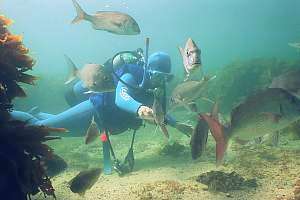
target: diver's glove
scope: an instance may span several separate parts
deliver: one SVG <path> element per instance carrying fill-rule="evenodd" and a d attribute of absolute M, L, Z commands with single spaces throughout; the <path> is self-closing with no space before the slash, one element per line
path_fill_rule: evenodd
<path fill-rule="evenodd" d="M 175 128 L 181 132 L 189 137 L 191 136 L 194 130 L 192 125 L 187 124 L 183 123 L 176 122 L 175 127 Z"/>
<path fill-rule="evenodd" d="M 146 106 L 142 106 L 144 105 L 140 106 L 137 112 L 138 116 L 142 119 L 147 120 L 154 120 L 153 111 L 152 109 Z"/>

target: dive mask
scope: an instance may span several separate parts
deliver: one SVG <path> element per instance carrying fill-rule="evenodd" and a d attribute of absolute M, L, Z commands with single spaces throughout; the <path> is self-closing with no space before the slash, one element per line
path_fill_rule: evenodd
<path fill-rule="evenodd" d="M 161 85 L 162 83 L 171 81 L 174 76 L 173 75 L 173 74 L 161 72 L 156 70 L 148 70 L 149 78 L 152 84 L 155 85 Z"/>

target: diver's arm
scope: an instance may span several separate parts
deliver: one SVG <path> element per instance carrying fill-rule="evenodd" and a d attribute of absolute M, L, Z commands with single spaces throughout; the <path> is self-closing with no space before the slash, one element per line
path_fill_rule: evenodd
<path fill-rule="evenodd" d="M 143 104 L 135 100 L 132 96 L 133 92 L 134 92 L 134 88 L 131 88 L 126 85 L 120 81 L 119 81 L 117 85 L 116 91 L 116 95 L 115 102 L 117 106 L 123 110 L 128 111 L 126 112 L 132 113 L 137 115 L 138 111 L 138 110 L 142 105 Z M 132 74 L 126 73 L 120 78 L 129 85 L 135 87 L 139 86 L 138 85 L 136 80 L 133 76 Z"/>

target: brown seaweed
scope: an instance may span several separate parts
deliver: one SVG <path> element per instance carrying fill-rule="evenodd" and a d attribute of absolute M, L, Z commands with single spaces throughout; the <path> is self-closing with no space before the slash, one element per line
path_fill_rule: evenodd
<path fill-rule="evenodd" d="M 0 18 L 0 83 L 8 100 L 11 101 L 15 97 L 22 97 L 26 96 L 24 91 L 18 84 L 18 82 L 22 82 L 30 84 L 33 84 L 36 79 L 34 76 L 26 74 L 25 72 L 32 69 L 34 65 L 34 61 L 31 57 L 27 55 L 30 51 L 22 44 L 22 36 L 12 34 L 7 28 L 13 21 L 1 15 Z"/>
<path fill-rule="evenodd" d="M 21 200 L 30 199 L 30 195 L 35 195 L 41 190 L 45 196 L 49 195 L 55 198 L 54 189 L 48 176 L 45 169 L 44 160 L 53 158 L 53 150 L 43 142 L 54 139 L 58 139 L 58 137 L 50 136 L 50 131 L 66 131 L 63 129 L 54 129 L 43 126 L 33 126 L 29 125 L 25 122 L 10 119 L 9 111 L 14 107 L 11 103 L 12 99 L 16 97 L 25 97 L 26 95 L 19 83 L 33 84 L 37 78 L 25 72 L 31 70 L 35 63 L 33 59 L 28 55 L 29 51 L 22 43 L 22 36 L 12 34 L 7 28 L 13 21 L 1 15 L 0 18 L 0 164 L 0 178 L 1 176 L 0 191 L 1 199 L 16 199 Z"/>

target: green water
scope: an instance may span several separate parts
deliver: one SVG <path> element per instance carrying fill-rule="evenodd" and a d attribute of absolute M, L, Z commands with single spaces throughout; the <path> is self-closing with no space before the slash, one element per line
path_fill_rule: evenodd
<path fill-rule="evenodd" d="M 183 73 L 182 62 L 177 47 L 183 45 L 188 37 L 192 37 L 202 50 L 202 59 L 204 71 L 213 71 L 222 67 L 232 61 L 261 57 L 294 58 L 298 56 L 297 52 L 286 44 L 290 42 L 298 42 L 300 30 L 299 11 L 300 3 L 296 0 L 291 0 L 287 2 L 278 0 L 249 1 L 243 0 L 233 0 L 222 2 L 215 0 L 195 1 L 139 1 L 135 0 L 129 1 L 106 1 L 92 0 L 79 2 L 85 11 L 92 14 L 99 10 L 107 10 L 111 9 L 128 13 L 136 19 L 141 29 L 141 34 L 137 36 L 120 36 L 101 31 L 95 31 L 87 21 L 75 25 L 69 24 L 76 15 L 71 1 L 67 0 L 62 1 L 14 0 L 1 0 L 0 5 L 1 12 L 11 18 L 16 22 L 11 28 L 15 33 L 23 34 L 26 46 L 30 48 L 32 54 L 37 61 L 33 74 L 40 76 L 40 83 L 36 93 L 29 88 L 29 92 L 35 94 L 29 98 L 33 103 L 40 102 L 39 96 L 41 92 L 47 100 L 39 104 L 43 110 L 49 110 L 49 106 L 45 105 L 51 96 L 53 105 L 50 111 L 60 111 L 64 106 L 60 91 L 68 72 L 63 55 L 66 54 L 73 58 L 75 63 L 79 66 L 89 62 L 101 63 L 118 51 L 135 49 L 144 46 L 145 37 L 151 37 L 150 53 L 159 50 L 167 52 L 171 55 L 173 66 L 173 72 L 179 76 Z M 44 93 L 43 88 L 47 88 L 48 92 Z M 28 107 L 27 100 L 24 104 Z"/>
<path fill-rule="evenodd" d="M 169 92 L 182 80 L 183 72 L 182 60 L 177 47 L 184 45 L 188 37 L 192 38 L 202 50 L 203 71 L 208 74 L 217 74 L 217 80 L 208 88 L 207 97 L 214 99 L 223 97 L 220 108 L 226 119 L 232 107 L 247 95 L 256 90 L 267 86 L 275 75 L 279 75 L 288 68 L 296 68 L 300 66 L 299 51 L 289 46 L 288 42 L 300 42 L 300 0 L 263 0 L 259 1 L 235 0 L 220 1 L 216 0 L 154 0 L 150 1 L 126 0 L 80 0 L 79 3 L 86 12 L 92 14 L 99 10 L 113 10 L 127 13 L 135 18 L 141 29 L 141 34 L 134 36 L 122 36 L 92 29 L 91 25 L 85 21 L 78 24 L 70 24 L 76 14 L 71 0 L 0 0 L 0 12 L 16 22 L 9 28 L 13 33 L 23 35 L 25 46 L 30 49 L 30 53 L 37 62 L 32 73 L 40 78 L 35 86 L 25 86 L 28 98 L 14 100 L 16 109 L 27 110 L 37 105 L 43 112 L 58 113 L 68 108 L 64 98 L 64 83 L 68 74 L 68 70 L 64 60 L 64 54 L 70 55 L 78 66 L 88 63 L 103 63 L 118 51 L 135 49 L 140 47 L 144 48 L 145 38 L 150 37 L 150 53 L 156 51 L 166 51 L 172 58 L 172 72 L 177 78 L 167 86 Z M 232 193 L 235 199 L 274 199 L 281 194 L 292 195 L 293 182 L 299 175 L 299 153 L 300 149 L 299 132 L 288 130 L 283 133 L 277 148 L 266 144 L 258 144 L 248 147 L 234 147 L 229 149 L 227 165 L 220 169 L 227 171 L 235 170 L 246 176 L 259 178 L 260 188 L 256 191 Z M 161 180 L 172 180 L 188 182 L 201 173 L 215 168 L 215 141 L 209 135 L 208 146 L 203 156 L 195 161 L 190 158 L 189 138 L 171 128 L 171 142 L 177 142 L 184 146 L 183 150 L 174 156 L 161 154 L 162 149 L 167 143 L 160 131 L 154 131 L 155 126 L 149 125 L 145 128 L 141 128 L 138 132 L 135 145 L 136 164 L 134 174 L 121 178 L 120 182 L 127 187 L 136 184 L 146 184 Z M 88 146 L 83 144 L 84 138 L 65 138 L 49 143 L 52 148 L 68 162 L 68 171 L 54 178 L 54 187 L 57 186 L 58 199 L 102 199 L 91 194 L 105 192 L 97 187 L 83 197 L 72 194 L 64 184 L 78 171 L 91 167 L 102 166 L 102 147 L 99 141 Z M 148 197 L 142 194 L 135 199 L 233 199 L 222 194 L 210 193 L 201 189 L 201 193 L 197 190 L 190 196 L 168 191 L 170 195 L 165 198 L 156 196 Z M 132 134 L 126 133 L 111 138 L 118 157 L 123 159 L 129 147 Z M 118 192 L 125 188 L 119 187 L 118 177 L 115 172 L 111 177 L 106 175 L 103 179 L 117 188 L 109 199 L 118 199 Z M 181 121 L 191 120 L 195 125 L 195 117 L 180 108 L 174 115 Z M 199 100 L 198 105 L 205 112 L 210 110 L 210 105 Z M 151 180 L 151 173 L 157 175 Z M 284 188 L 278 191 L 278 185 Z M 101 179 L 97 184 L 104 184 Z"/>

